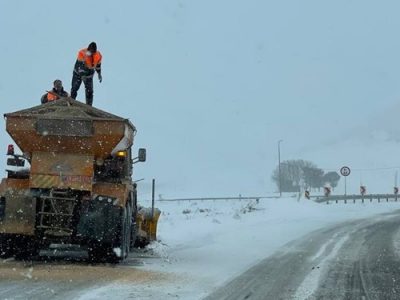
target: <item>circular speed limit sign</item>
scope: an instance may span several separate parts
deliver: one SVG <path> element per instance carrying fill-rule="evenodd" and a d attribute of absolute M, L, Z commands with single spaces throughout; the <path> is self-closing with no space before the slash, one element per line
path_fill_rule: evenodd
<path fill-rule="evenodd" d="M 345 166 L 341 168 L 340 171 L 341 175 L 347 177 L 345 176 L 349 176 L 351 172 L 350 168 L 346 166 Z"/>

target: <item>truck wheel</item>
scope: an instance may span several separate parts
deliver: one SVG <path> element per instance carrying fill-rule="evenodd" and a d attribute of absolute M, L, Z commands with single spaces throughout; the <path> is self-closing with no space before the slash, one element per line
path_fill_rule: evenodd
<path fill-rule="evenodd" d="M 119 248 L 121 252 L 119 256 L 118 254 L 117 256 L 121 261 L 126 258 L 127 254 L 126 249 L 127 249 L 126 244 L 127 246 L 127 221 L 128 217 L 127 214 L 128 212 L 126 207 L 125 206 L 122 210 L 121 219 L 121 223 L 119 241 L 118 247 L 115 248 Z"/>
<path fill-rule="evenodd" d="M 14 249 L 12 241 L 13 240 L 12 237 L 6 234 L 1 234 L 0 237 L 0 258 L 6 258 L 11 257 L 14 253 Z"/>
<path fill-rule="evenodd" d="M 106 261 L 110 263 L 117 263 L 124 260 L 127 256 L 127 231 L 128 233 L 127 227 L 128 211 L 126 207 L 121 209 L 121 218 L 116 240 L 112 245 L 106 248 L 106 252 L 105 257 Z"/>
<path fill-rule="evenodd" d="M 136 207 L 137 206 L 132 203 L 132 205 L 130 205 L 130 213 L 128 214 L 129 220 L 130 218 L 129 222 L 128 227 L 129 225 L 129 242 L 128 246 L 129 248 L 129 252 L 134 250 L 135 243 L 137 234 L 136 217 L 136 211 L 135 209 Z M 132 196 L 131 199 L 133 198 Z"/>
<path fill-rule="evenodd" d="M 39 243 L 38 243 L 34 237 L 32 237 L 22 236 L 17 238 L 14 243 L 15 258 L 18 260 L 30 260 L 38 256 L 40 251 Z"/>
<path fill-rule="evenodd" d="M 130 236 L 130 231 L 129 229 L 131 221 L 128 217 L 129 209 L 124 207 L 121 211 L 120 225 L 118 226 L 118 230 L 116 234 L 116 238 L 114 243 L 108 244 L 94 241 L 88 244 L 88 259 L 90 262 L 97 263 L 101 262 L 108 263 L 117 263 L 127 258 L 129 250 Z"/>
<path fill-rule="evenodd" d="M 104 258 L 104 254 L 103 245 L 99 243 L 89 243 L 88 248 L 88 260 L 93 263 L 97 263 L 102 261 Z"/>
<path fill-rule="evenodd" d="M 137 237 L 137 227 L 136 223 L 132 223 L 131 225 L 131 229 L 130 246 L 130 251 L 133 251 L 134 250 Z"/>
<path fill-rule="evenodd" d="M 126 228 L 126 234 L 125 232 L 126 237 L 125 242 L 125 257 L 126 259 L 129 255 L 131 242 L 132 222 L 132 210 L 131 206 L 128 205 L 127 208 Z"/>

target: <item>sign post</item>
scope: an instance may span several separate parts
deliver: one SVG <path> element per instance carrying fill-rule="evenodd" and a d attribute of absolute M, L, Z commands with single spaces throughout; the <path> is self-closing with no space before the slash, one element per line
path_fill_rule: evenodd
<path fill-rule="evenodd" d="M 345 197 L 347 194 L 347 176 L 349 176 L 351 172 L 350 168 L 346 166 L 343 166 L 340 170 L 341 175 L 345 177 Z"/>

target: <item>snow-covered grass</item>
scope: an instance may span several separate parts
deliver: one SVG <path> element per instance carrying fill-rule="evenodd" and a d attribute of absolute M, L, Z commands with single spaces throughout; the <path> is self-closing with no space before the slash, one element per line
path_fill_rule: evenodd
<path fill-rule="evenodd" d="M 364 218 L 381 213 L 390 212 L 400 208 L 400 203 L 377 203 L 319 204 L 303 199 L 299 201 L 294 198 L 284 198 L 255 201 L 234 201 L 160 202 L 156 205 L 163 211 L 159 222 L 158 241 L 148 246 L 161 260 L 149 260 L 142 268 L 149 270 L 170 274 L 170 281 L 151 284 L 148 288 L 143 290 L 143 297 L 150 295 L 184 299 L 200 299 L 225 282 L 241 273 L 256 263 L 270 255 L 290 241 L 297 239 L 314 230 L 340 222 Z M 136 296 L 140 295 L 138 286 L 131 286 L 118 289 L 121 294 L 134 289 Z M 96 292 L 96 297 L 106 295 L 108 289 L 103 289 L 104 293 Z"/>

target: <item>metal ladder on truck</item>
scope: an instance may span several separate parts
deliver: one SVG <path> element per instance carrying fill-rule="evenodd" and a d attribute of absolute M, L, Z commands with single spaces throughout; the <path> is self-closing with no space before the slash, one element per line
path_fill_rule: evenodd
<path fill-rule="evenodd" d="M 39 223 L 37 228 L 43 229 L 45 234 L 50 234 L 54 236 L 71 236 L 73 232 L 72 224 L 72 220 L 74 215 L 73 213 L 78 200 L 76 196 L 71 196 L 71 192 L 67 190 L 55 190 L 51 189 L 48 196 L 40 196 L 39 199 L 41 201 L 40 205 L 40 209 L 38 213 L 39 217 Z"/>

